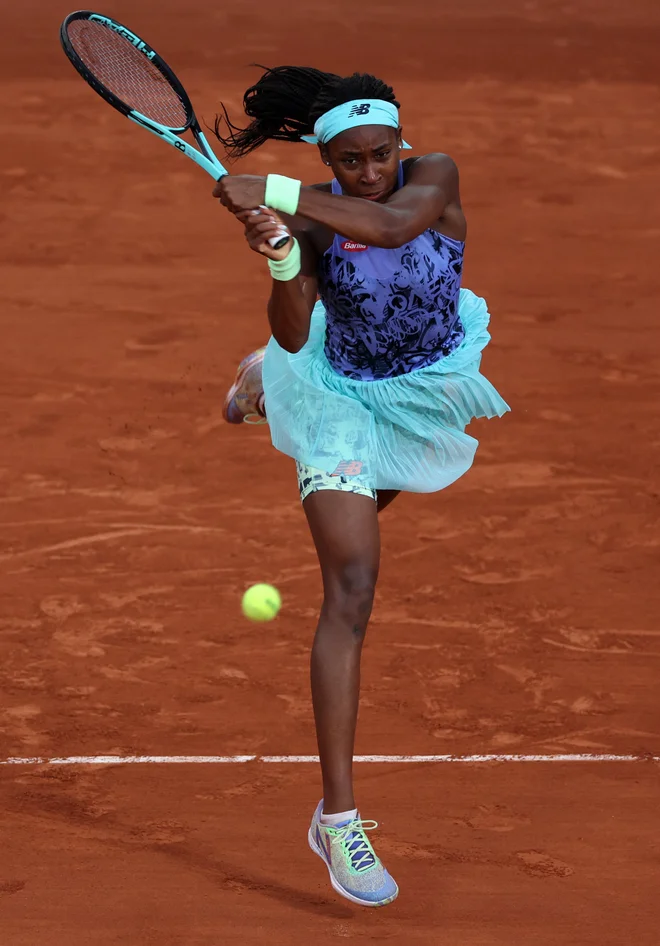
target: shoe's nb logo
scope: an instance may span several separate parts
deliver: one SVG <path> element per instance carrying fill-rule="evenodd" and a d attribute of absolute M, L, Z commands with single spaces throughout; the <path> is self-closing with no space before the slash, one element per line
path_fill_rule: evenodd
<path fill-rule="evenodd" d="M 341 249 L 346 251 L 353 252 L 361 252 L 367 250 L 368 248 L 366 245 L 347 240 L 341 244 Z"/>
<path fill-rule="evenodd" d="M 360 116 L 366 115 L 370 113 L 371 104 L 367 103 L 357 104 L 353 106 L 349 113 L 349 117 Z"/>

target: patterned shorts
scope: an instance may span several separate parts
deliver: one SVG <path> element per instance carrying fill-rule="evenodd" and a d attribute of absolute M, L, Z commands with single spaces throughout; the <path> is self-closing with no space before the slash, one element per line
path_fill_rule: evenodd
<path fill-rule="evenodd" d="M 322 490 L 337 490 L 366 496 L 377 502 L 377 490 L 352 483 L 350 475 L 332 475 L 314 468 L 307 466 L 296 461 L 296 465 L 301 502 L 314 492 Z"/>

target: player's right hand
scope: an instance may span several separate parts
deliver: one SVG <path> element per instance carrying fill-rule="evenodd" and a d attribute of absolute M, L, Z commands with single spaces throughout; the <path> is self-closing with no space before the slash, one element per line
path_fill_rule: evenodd
<path fill-rule="evenodd" d="M 246 239 L 251 249 L 272 260 L 283 260 L 288 256 L 293 243 L 290 232 L 274 210 L 262 206 L 258 210 L 242 211 L 235 215 L 244 225 Z M 286 245 L 277 250 L 270 246 L 268 240 L 272 238 L 286 236 L 290 238 Z"/>

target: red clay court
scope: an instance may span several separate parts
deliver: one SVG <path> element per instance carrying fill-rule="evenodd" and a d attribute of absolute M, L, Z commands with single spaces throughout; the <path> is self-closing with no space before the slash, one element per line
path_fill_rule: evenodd
<path fill-rule="evenodd" d="M 256 62 L 310 64 L 340 72 L 372 70 L 395 85 L 406 135 L 417 151 L 446 150 L 458 161 L 470 229 L 465 285 L 489 299 L 493 337 L 483 368 L 514 409 L 504 420 L 472 425 L 482 444 L 473 471 L 444 494 L 402 497 L 383 517 L 383 568 L 373 624 L 366 639 L 358 754 L 510 756 L 509 761 L 356 763 L 361 812 L 380 821 L 376 847 L 402 888 L 398 901 L 383 911 L 365 911 L 335 896 L 305 837 L 321 783 L 313 763 L 261 759 L 316 753 L 306 668 L 321 587 L 290 461 L 271 450 L 267 429 L 232 429 L 221 422 L 221 401 L 239 358 L 266 339 L 267 269 L 254 260 L 232 220 L 212 201 L 210 178 L 111 110 L 77 76 L 59 49 L 57 31 L 70 6 L 28 0 L 3 10 L 2 109 L 0 576 L 0 762 L 1 807 L 0 942 L 3 946 L 197 946 L 363 942 L 441 946 L 657 946 L 660 933 L 658 477 L 660 183 L 659 8 L 656 0 L 476 0 L 373 4 L 187 0 L 115 0 L 101 9 L 144 35 L 180 73 L 201 116 L 211 122 L 221 98 L 236 112 Z M 244 161 L 240 170 L 320 179 L 315 150 L 281 144 Z M 251 626 L 239 615 L 242 590 L 258 580 L 279 586 L 285 603 L 276 624 Z M 54 764 L 27 760 L 100 756 L 257 756 L 248 762 Z M 564 756 L 635 756 L 633 761 L 559 761 Z"/>

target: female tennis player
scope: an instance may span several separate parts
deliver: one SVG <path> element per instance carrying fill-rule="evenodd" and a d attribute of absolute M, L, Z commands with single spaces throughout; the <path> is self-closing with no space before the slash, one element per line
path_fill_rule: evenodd
<path fill-rule="evenodd" d="M 225 134 L 217 121 L 216 133 L 232 156 L 244 156 L 271 139 L 317 143 L 322 162 L 333 170 L 333 181 L 306 187 L 287 177 L 226 176 L 219 181 L 213 195 L 242 222 L 249 247 L 266 258 L 273 278 L 268 314 L 272 336 L 267 346 L 243 359 L 224 405 L 225 419 L 232 424 L 267 416 L 274 447 L 296 460 L 300 493 L 320 563 L 325 594 L 311 654 L 311 682 L 324 794 L 312 818 L 308 843 L 327 865 L 333 887 L 348 900 L 367 906 L 382 906 L 396 899 L 398 887 L 378 858 L 365 832 L 378 826 L 360 819 L 353 794 L 352 763 L 358 708 L 361 648 L 370 616 L 379 566 L 380 548 L 377 515 L 402 491 L 428 493 L 446 488 L 470 468 L 478 442 L 464 432 L 472 418 L 501 416 L 510 408 L 480 371 L 481 354 L 489 340 L 487 304 L 460 285 L 467 224 L 460 204 L 457 166 L 449 156 L 435 153 L 399 160 L 405 144 L 393 89 L 372 75 L 357 74 L 344 78 L 309 68 L 284 66 L 267 71 L 243 96 L 249 126 L 239 130 L 224 112 Z M 266 241 L 284 231 L 293 237 L 284 248 L 274 251 Z"/>

